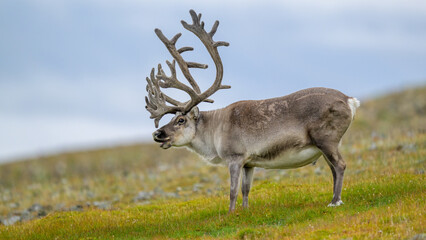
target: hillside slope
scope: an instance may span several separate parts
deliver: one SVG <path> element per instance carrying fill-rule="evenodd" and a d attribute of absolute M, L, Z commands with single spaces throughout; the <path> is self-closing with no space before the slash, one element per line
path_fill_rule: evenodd
<path fill-rule="evenodd" d="M 392 93 L 381 97 L 363 102 L 357 114 L 356 119 L 352 127 L 352 131 L 374 131 L 382 133 L 388 132 L 397 126 L 402 131 L 426 132 L 426 86 L 420 86 L 418 87 L 404 90 L 404 91 Z"/>
<path fill-rule="evenodd" d="M 172 149 L 165 151 L 154 144 L 146 144 L 55 155 L 0 165 L 0 219 L 3 224 L 12 226 L 0 226 L 0 239 L 67 239 L 103 239 L 107 238 L 136 239 L 148 237 L 165 238 L 215 237 L 226 238 L 287 238 L 291 239 L 322 238 L 338 239 L 345 238 L 406 238 L 425 231 L 426 224 L 424 215 L 426 194 L 424 169 L 426 161 L 426 86 L 388 95 L 369 101 L 363 101 L 353 124 L 344 139 L 341 151 L 347 162 L 343 195 L 344 206 L 335 209 L 325 208 L 332 196 L 330 169 L 322 160 L 316 165 L 293 170 L 256 170 L 250 210 L 243 212 L 240 205 L 235 215 L 227 216 L 226 211 L 229 186 L 227 168 L 210 166 L 199 160 L 196 155 L 184 149 Z"/>

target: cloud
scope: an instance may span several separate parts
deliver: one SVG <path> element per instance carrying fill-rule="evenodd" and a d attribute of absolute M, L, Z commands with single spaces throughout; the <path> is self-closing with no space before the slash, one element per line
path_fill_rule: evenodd
<path fill-rule="evenodd" d="M 128 119 L 127 125 L 131 123 L 133 118 L 138 120 L 146 114 L 143 107 L 144 99 L 144 89 L 145 83 L 142 79 L 142 73 L 138 75 L 100 76 L 75 79 L 63 75 L 47 74 L 32 75 L 31 77 L 16 77 L 0 82 L 0 104 L 1 114 L 20 116 L 24 118 L 29 115 L 36 116 L 44 116 L 49 115 L 66 117 L 80 115 L 112 122 Z"/>
<path fill-rule="evenodd" d="M 338 0 L 324 0 L 320 1 L 312 0 L 236 0 L 232 1 L 226 0 L 213 0 L 203 1 L 193 0 L 171 1 L 155 1 L 125 0 L 119 2 L 112 0 L 94 0 L 81 2 L 90 2 L 98 6 L 113 7 L 127 6 L 131 7 L 160 8 L 166 10 L 163 12 L 159 11 L 154 13 L 166 17 L 172 12 L 169 8 L 189 9 L 191 8 L 197 10 L 197 8 L 204 9 L 220 9 L 225 12 L 233 12 L 236 16 L 242 11 L 246 11 L 250 9 L 254 12 L 260 8 L 271 8 L 280 10 L 284 14 L 293 12 L 298 14 L 321 15 L 340 14 L 350 12 L 374 12 L 380 14 L 411 15 L 415 14 L 419 15 L 423 15 L 426 10 L 426 2 L 422 0 L 403 1 L 397 0 L 348 0 L 344 1 Z M 163 13 L 167 11 L 168 15 Z"/>
<path fill-rule="evenodd" d="M 353 28 L 349 30 L 343 27 L 342 28 L 338 28 L 328 31 L 324 34 L 318 35 L 319 37 L 314 40 L 312 44 L 321 44 L 328 47 L 350 49 L 355 51 L 361 49 L 366 50 L 386 52 L 388 53 L 395 52 L 400 52 L 418 55 L 426 53 L 426 34 L 412 35 L 407 35 L 397 29 L 384 30 L 364 29 L 357 29 Z"/>
<path fill-rule="evenodd" d="M 78 116 L 71 117 L 49 116 L 28 116 L 24 118 L 5 115 L 0 118 L 0 145 L 3 149 L 0 152 L 0 161 L 8 161 L 23 157 L 33 157 L 59 151 L 78 149 L 86 149 L 96 147 L 116 144 L 126 142 L 138 142 L 142 140 L 149 140 L 142 133 L 151 131 L 148 127 L 144 127 L 144 125 L 134 125 L 128 126 L 124 124 L 116 123 L 110 123 L 101 120 Z"/>

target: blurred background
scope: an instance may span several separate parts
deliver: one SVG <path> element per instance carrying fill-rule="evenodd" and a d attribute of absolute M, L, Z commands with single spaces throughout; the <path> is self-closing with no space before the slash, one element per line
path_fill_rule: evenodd
<path fill-rule="evenodd" d="M 221 21 L 214 39 L 229 42 L 231 46 L 219 48 L 224 64 L 224 84 L 232 85 L 232 89 L 221 91 L 214 95 L 215 104 L 201 104 L 201 110 L 220 108 L 238 100 L 267 98 L 285 95 L 304 88 L 321 86 L 339 89 L 346 94 L 363 100 L 403 88 L 426 84 L 426 2 L 422 0 L 404 1 L 331 0 L 319 1 L 192 1 L 83 0 L 69 1 L 0 0 L 0 162 L 67 151 L 151 141 L 154 124 L 145 108 L 145 78 L 153 67 L 172 58 L 154 33 L 154 28 L 160 28 L 169 38 L 182 31 L 183 35 L 177 46 L 194 46 L 196 51 L 184 53 L 186 60 L 212 64 L 199 40 L 181 26 L 180 20 L 190 21 L 189 8 L 202 13 L 208 31 L 216 19 Z M 192 71 L 202 88 L 206 89 L 213 82 L 214 69 Z M 187 96 L 180 93 L 171 93 L 183 99 Z M 166 117 L 160 124 L 168 122 Z"/>
<path fill-rule="evenodd" d="M 220 108 L 239 100 L 268 98 L 286 95 L 301 89 L 320 86 L 334 88 L 361 100 L 361 105 L 340 149 L 347 163 L 344 193 L 354 185 L 371 190 L 370 183 L 378 178 L 387 183 L 385 176 L 406 176 L 423 181 L 426 161 L 426 1 L 353 0 L 235 1 L 204 1 L 76 0 L 72 1 L 52 0 L 37 1 L 23 0 L 1 0 L 0 5 L 0 225 L 12 225 L 38 218 L 60 211 L 89 211 L 93 209 L 125 209 L 140 205 L 152 205 L 206 198 L 221 201 L 226 212 L 229 175 L 226 167 L 206 165 L 196 154 L 181 148 L 173 148 L 165 151 L 152 141 L 151 133 L 156 129 L 145 108 L 146 78 L 153 67 L 172 58 L 153 30 L 159 27 L 169 39 L 180 31 L 184 34 L 177 43 L 177 47 L 192 46 L 196 50 L 183 53 L 185 60 L 214 65 L 198 39 L 182 27 L 180 20 L 191 22 L 189 8 L 202 13 L 208 32 L 216 19 L 221 22 L 213 40 L 230 42 L 230 46 L 218 48 L 224 65 L 223 84 L 232 85 L 232 89 L 216 92 L 213 104 L 201 103 L 200 110 Z M 325 161 L 319 160 L 317 164 L 290 170 L 272 170 L 256 169 L 253 195 L 262 191 L 264 183 L 277 183 L 281 186 L 321 186 L 328 194 L 321 194 L 324 207 L 331 196 L 331 173 Z M 203 91 L 210 86 L 216 74 L 213 67 L 205 70 L 195 69 L 191 72 Z M 401 215 L 405 219 L 412 219 L 403 235 L 394 235 L 395 240 L 405 238 L 425 228 L 418 219 Z M 417 199 L 425 199 L 415 194 L 426 192 L 407 187 L 404 191 Z M 189 98 L 180 91 L 168 91 L 171 96 L 184 101 Z M 399 210 L 383 205 L 391 211 L 382 219 L 392 219 Z M 376 197 L 373 190 L 373 198 L 381 203 L 388 202 L 387 198 Z M 165 124 L 172 116 L 165 116 L 159 125 Z M 419 204 L 416 212 L 422 212 L 423 205 Z"/>

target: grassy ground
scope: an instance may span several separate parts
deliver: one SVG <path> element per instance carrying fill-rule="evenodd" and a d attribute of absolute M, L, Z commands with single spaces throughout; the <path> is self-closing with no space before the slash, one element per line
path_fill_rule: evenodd
<path fill-rule="evenodd" d="M 419 88 L 385 96 L 362 104 L 355 122 L 345 137 L 341 150 L 347 164 L 342 198 L 345 204 L 337 208 L 326 208 L 332 197 L 332 179 L 330 171 L 322 158 L 316 165 L 293 170 L 256 170 L 253 190 L 250 195 L 250 207 L 248 211 L 241 208 L 241 201 L 235 214 L 227 215 L 229 182 L 226 168 L 206 165 L 190 152 L 180 149 L 163 151 L 154 145 L 138 145 L 44 157 L 11 164 L 0 165 L 0 215 L 5 217 L 21 213 L 36 202 L 45 208 L 47 216 L 36 220 L 26 221 L 10 226 L 0 226 L 0 239 L 128 239 L 163 238 L 284 239 L 405 239 L 426 231 L 426 189 L 424 172 L 426 164 L 426 88 Z M 101 210 L 92 203 L 101 201 L 108 202 L 107 210 Z M 150 194 L 148 199 L 135 199 L 141 191 Z M 74 205 L 82 206 L 82 211 L 67 211 Z"/>

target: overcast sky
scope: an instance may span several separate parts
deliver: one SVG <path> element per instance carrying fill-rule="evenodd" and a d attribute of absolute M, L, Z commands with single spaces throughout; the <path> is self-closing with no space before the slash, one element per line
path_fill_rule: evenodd
<path fill-rule="evenodd" d="M 179 32 L 184 33 L 177 46 L 194 46 L 195 50 L 184 55 L 186 60 L 213 64 L 198 40 L 181 26 L 180 20 L 190 21 L 189 8 L 202 13 L 208 31 L 216 19 L 221 21 L 214 39 L 229 42 L 231 46 L 218 48 L 225 66 L 223 83 L 233 86 L 230 90 L 222 90 L 213 96 L 214 104 L 201 103 L 201 110 L 220 108 L 238 100 L 267 98 L 285 95 L 304 88 L 319 86 L 336 88 L 348 95 L 364 99 L 412 85 L 426 83 L 426 1 L 355 0 L 233 1 L 226 0 L 204 1 L 76 0 L 72 1 L 50 0 L 40 1 L 18 0 L 2 0 L 0 4 L 0 161 L 7 161 L 23 157 L 34 156 L 75 149 L 151 140 L 154 124 L 145 108 L 145 78 L 153 67 L 171 58 L 164 46 L 155 35 L 154 28 L 160 28 L 169 38 Z M 215 74 L 214 69 L 197 70 L 192 73 L 205 90 L 212 82 Z M 175 93 L 178 98 L 186 95 Z M 168 122 L 166 117 L 160 124 Z"/>

